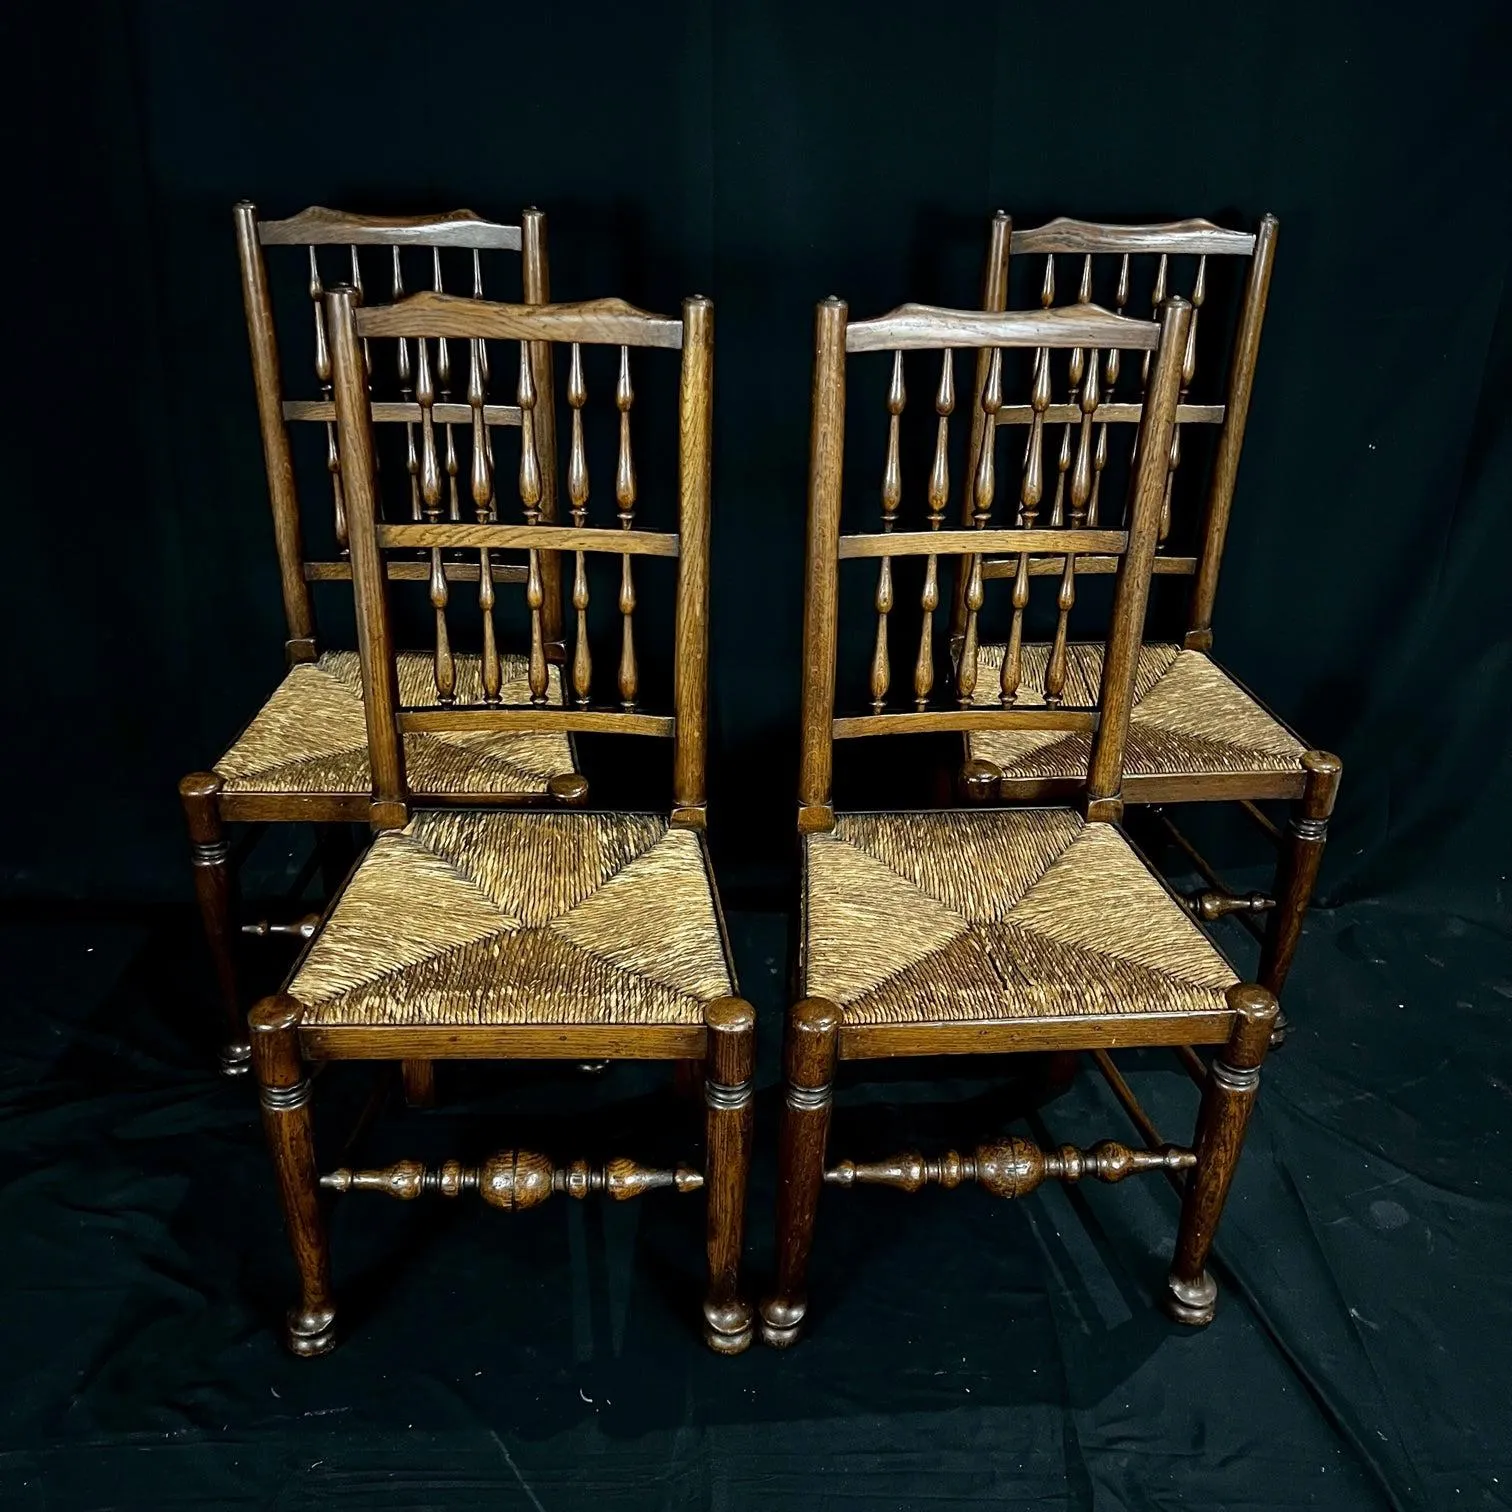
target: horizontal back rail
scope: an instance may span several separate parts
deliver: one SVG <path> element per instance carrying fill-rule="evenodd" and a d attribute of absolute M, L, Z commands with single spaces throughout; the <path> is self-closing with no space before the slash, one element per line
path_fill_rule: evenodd
<path fill-rule="evenodd" d="M 333 423 L 335 418 L 334 402 L 329 400 L 294 400 L 283 402 L 283 416 L 286 421 L 302 422 L 309 421 Z M 422 410 L 416 401 L 374 401 L 371 406 L 373 423 L 420 423 Z M 431 406 L 435 423 L 470 425 L 473 418 L 472 406 L 464 403 L 441 401 Z M 491 427 L 520 427 L 521 411 L 516 405 L 485 404 L 483 408 L 484 423 Z"/>
<path fill-rule="evenodd" d="M 351 561 L 306 561 L 303 568 L 306 582 L 350 582 L 352 577 Z M 391 582 L 429 582 L 433 574 L 432 565 L 427 561 L 388 560 L 384 565 L 386 578 Z M 454 562 L 448 561 L 441 564 L 444 577 L 448 583 L 478 583 L 482 577 L 479 563 Z M 490 571 L 494 583 L 513 585 L 527 583 L 527 569 L 523 564 L 492 562 Z"/>
<path fill-rule="evenodd" d="M 450 247 L 478 250 L 522 251 L 522 227 L 488 222 L 467 209 L 430 216 L 376 217 L 339 211 L 315 205 L 285 219 L 258 223 L 258 240 L 264 245 L 360 245 Z"/>
<path fill-rule="evenodd" d="M 1120 316 L 1091 303 L 1029 311 L 977 312 L 910 303 L 874 319 L 847 324 L 844 345 L 847 353 L 955 348 L 1011 347 L 1092 348 L 1154 351 L 1159 341 L 1159 327 L 1153 322 Z"/>
<path fill-rule="evenodd" d="M 1121 557 L 1112 555 L 1082 555 L 1075 558 L 1077 576 L 1100 576 L 1117 574 Z M 1188 556 L 1158 556 L 1153 563 L 1153 575 L 1191 576 L 1196 572 L 1197 558 Z M 1016 578 L 1018 571 L 1018 557 L 987 558 L 982 564 L 982 576 L 988 580 Z M 1028 565 L 1028 576 L 1062 576 L 1066 558 L 1062 555 L 1031 556 Z"/>
<path fill-rule="evenodd" d="M 1088 222 L 1061 216 L 1039 227 L 1011 231 L 1010 254 L 1138 254 L 1251 256 L 1256 243 L 1254 234 L 1226 229 L 1199 217 L 1174 222 L 1140 225 L 1123 225 Z"/>
<path fill-rule="evenodd" d="M 677 533 L 598 527 L 448 523 L 378 523 L 377 539 L 380 549 L 417 548 L 498 549 L 589 551 L 634 556 L 678 557 L 681 545 Z"/>
<path fill-rule="evenodd" d="M 1006 528 L 974 530 L 961 529 L 840 535 L 837 554 L 841 560 L 901 556 L 962 555 L 990 552 L 1122 553 L 1127 547 L 1127 533 L 1122 531 L 1065 528 L 1043 529 Z"/>
<path fill-rule="evenodd" d="M 612 298 L 562 304 L 516 305 L 423 291 L 393 305 L 359 308 L 355 313 L 356 330 L 361 337 L 491 339 L 677 349 L 683 346 L 683 321 L 648 313 L 620 299 Z"/>
<path fill-rule="evenodd" d="M 929 710 L 836 717 L 832 723 L 832 738 L 839 739 L 895 734 L 982 731 L 1042 731 L 1061 732 L 1096 731 L 1099 720 L 1098 710 L 1060 707 L 1035 709 L 970 708 Z"/>

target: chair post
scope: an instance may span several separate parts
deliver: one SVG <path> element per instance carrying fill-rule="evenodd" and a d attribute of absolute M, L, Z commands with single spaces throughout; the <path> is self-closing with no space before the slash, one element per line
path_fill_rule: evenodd
<path fill-rule="evenodd" d="M 800 717 L 802 742 L 799 781 L 799 832 L 833 829 L 834 820 L 831 796 L 833 764 L 832 733 L 835 697 L 838 602 L 838 553 L 842 492 L 845 409 L 845 339 L 848 309 L 846 303 L 833 295 L 817 306 L 809 473 L 808 528 L 804 589 L 803 676 Z"/>
<path fill-rule="evenodd" d="M 1137 466 L 1129 510 L 1129 539 L 1117 576 L 1112 620 L 1107 641 L 1099 700 L 1100 722 L 1093 741 L 1085 801 L 1088 819 L 1116 821 L 1122 816 L 1121 790 L 1126 739 L 1133 705 L 1135 671 L 1142 639 L 1166 485 L 1183 359 L 1192 312 L 1190 302 L 1178 296 L 1165 300 L 1160 313 L 1161 335 L 1140 423 Z"/>
<path fill-rule="evenodd" d="M 346 491 L 349 541 L 364 708 L 373 781 L 371 823 L 375 829 L 401 828 L 408 818 L 408 796 L 399 726 L 396 665 L 388 614 L 386 580 L 376 534 L 377 506 L 375 459 L 365 365 L 355 327 L 353 290 L 341 285 L 325 294 L 325 307 L 331 347 L 341 473 Z"/>
<path fill-rule="evenodd" d="M 1230 988 L 1227 1001 L 1237 1017 L 1224 1051 L 1211 1063 L 1204 1087 L 1195 1144 L 1197 1161 L 1185 1184 L 1180 1223 L 1166 1301 L 1167 1311 L 1174 1321 L 1199 1327 L 1213 1321 L 1218 1287 L 1206 1270 L 1206 1263 L 1233 1178 L 1258 1089 L 1261 1070 L 1279 1008 L 1273 995 L 1263 987 L 1245 984 Z"/>
<path fill-rule="evenodd" d="M 302 533 L 290 448 L 282 410 L 282 392 L 276 331 L 255 206 L 243 200 L 233 210 L 257 405 L 273 521 L 287 631 L 286 656 L 290 664 L 316 660 L 315 626 L 309 586 L 304 579 Z"/>
<path fill-rule="evenodd" d="M 537 458 L 541 484 L 540 519 L 549 526 L 557 523 L 557 457 L 555 423 L 554 354 L 551 342 L 531 342 L 531 363 L 537 398 L 534 420 Z M 522 301 L 527 304 L 548 304 L 551 300 L 545 213 L 532 206 L 522 212 Z M 541 552 L 543 597 L 542 610 L 545 646 L 549 659 L 562 664 L 566 660 L 562 582 L 563 564 L 560 551 Z"/>
<path fill-rule="evenodd" d="M 704 1014 L 708 1038 L 704 1084 L 706 1106 L 706 1172 L 708 1288 L 703 1308 L 706 1344 L 717 1353 L 732 1354 L 743 1352 L 753 1340 L 753 1310 L 740 1289 L 747 1186 L 752 1144 L 755 1015 L 751 1005 L 737 998 L 724 998 L 709 1005 Z"/>
<path fill-rule="evenodd" d="M 682 367 L 679 394 L 679 537 L 674 674 L 675 733 L 674 740 L 674 823 L 703 829 L 706 809 L 707 700 L 710 591 L 709 580 L 713 362 L 713 304 L 707 297 L 695 296 L 684 302 Z"/>
<path fill-rule="evenodd" d="M 833 1077 L 838 1054 L 839 1010 L 827 1000 L 812 998 L 799 1002 L 790 1012 L 785 1050 L 786 1093 L 779 1142 L 776 1282 L 773 1294 L 760 1304 L 762 1340 L 773 1347 L 787 1347 L 797 1341 L 807 1310 L 807 1275 L 819 1197 L 823 1184 L 825 1154 L 833 1101 Z"/>
<path fill-rule="evenodd" d="M 1209 489 L 1185 643 L 1186 650 L 1210 651 L 1213 643 L 1212 620 L 1216 590 L 1251 397 L 1280 223 L 1274 215 L 1264 215 L 1257 233 L 1236 336 L 1223 420 Z"/>
<path fill-rule="evenodd" d="M 216 974 L 222 1007 L 224 1040 L 220 1053 L 220 1070 L 224 1076 L 241 1076 L 248 1071 L 250 1056 L 246 1024 L 241 1007 L 234 946 L 234 905 L 235 883 L 228 864 L 229 845 L 225 838 L 218 806 L 223 780 L 213 772 L 197 772 L 184 777 L 178 785 L 190 838 L 195 890 L 204 930 Z"/>
<path fill-rule="evenodd" d="M 1305 914 L 1311 899 L 1326 843 L 1328 826 L 1342 773 L 1342 761 L 1331 753 L 1316 750 L 1305 752 L 1300 760 L 1306 774 L 1303 796 L 1295 806 L 1280 861 L 1275 908 L 1271 914 L 1263 943 L 1258 978 L 1263 987 L 1279 997 L 1290 971 L 1300 941 Z M 1284 1043 L 1288 1026 L 1284 1012 L 1278 1016 L 1273 1044 Z"/>
<path fill-rule="evenodd" d="M 300 1006 L 286 995 L 262 1000 L 250 1014 L 252 1060 L 258 1082 L 264 1130 L 273 1160 L 287 1231 L 299 1276 L 300 1300 L 287 1317 L 286 1342 L 293 1353 L 308 1357 L 329 1352 L 335 1345 L 335 1312 L 330 1280 L 329 1250 L 314 1150 L 310 1084 L 299 1041 Z"/>

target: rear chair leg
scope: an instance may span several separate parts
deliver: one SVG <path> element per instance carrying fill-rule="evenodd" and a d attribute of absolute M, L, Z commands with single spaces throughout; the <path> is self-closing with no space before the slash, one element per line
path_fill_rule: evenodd
<path fill-rule="evenodd" d="M 1186 1180 L 1174 1260 L 1168 1280 L 1167 1311 L 1174 1321 L 1195 1326 L 1211 1323 L 1217 1299 L 1217 1287 L 1205 1266 L 1233 1177 L 1259 1085 L 1260 1067 L 1267 1052 L 1278 1013 L 1275 997 L 1263 987 L 1245 984 L 1230 988 L 1227 1001 L 1237 1016 L 1226 1048 L 1211 1064 L 1205 1083 L 1196 1137 L 1196 1164 Z"/>
<path fill-rule="evenodd" d="M 752 1141 L 755 1013 L 749 1004 L 737 998 L 722 998 L 706 1008 L 707 1052 L 704 1091 L 706 1106 L 706 1169 L 708 1288 L 703 1308 L 706 1344 L 718 1354 L 735 1354 L 746 1350 L 753 1338 L 753 1310 L 742 1294 L 740 1280 L 747 1187 Z"/>
<path fill-rule="evenodd" d="M 233 914 L 234 886 L 227 860 L 229 848 L 224 835 L 218 804 L 223 782 L 215 772 L 198 772 L 181 779 L 179 790 L 189 832 L 196 893 L 206 937 L 217 977 L 223 1017 L 223 1043 L 220 1055 L 220 1070 L 227 1077 L 247 1074 L 250 1055 L 246 1024 L 241 1007 L 235 960 Z"/>
<path fill-rule="evenodd" d="M 287 1316 L 286 1343 L 291 1351 L 304 1357 L 328 1353 L 335 1345 L 335 1312 L 330 1280 L 329 1249 L 314 1150 L 310 1084 L 299 1041 L 300 1006 L 286 995 L 263 999 L 250 1014 L 253 1067 L 258 1081 L 264 1131 L 273 1158 L 286 1227 L 300 1280 L 300 1302 Z"/>
<path fill-rule="evenodd" d="M 1321 751 L 1308 751 L 1300 758 L 1306 774 L 1303 796 L 1297 804 L 1289 827 L 1290 835 L 1280 862 L 1276 888 L 1277 905 L 1271 914 L 1263 945 L 1258 977 L 1261 984 L 1279 998 L 1300 942 L 1304 918 L 1311 899 L 1326 842 L 1328 823 L 1336 798 L 1343 765 L 1337 756 Z M 1272 1043 L 1277 1046 L 1285 1041 L 1288 1025 L 1284 1012 L 1277 1019 Z"/>
<path fill-rule="evenodd" d="M 779 1143 L 777 1238 L 777 1272 L 774 1294 L 761 1303 L 761 1338 L 772 1347 L 787 1347 L 797 1341 L 806 1312 L 807 1273 L 819 1196 L 823 1183 L 825 1153 L 833 1099 L 833 1075 L 838 1052 L 839 1010 L 824 999 L 809 998 L 794 1006 L 788 1023 L 785 1062 L 787 1086 Z"/>
<path fill-rule="evenodd" d="M 434 1062 L 426 1060 L 404 1060 L 401 1064 L 401 1074 L 404 1100 L 408 1107 L 427 1110 L 435 1105 L 436 1094 Z"/>

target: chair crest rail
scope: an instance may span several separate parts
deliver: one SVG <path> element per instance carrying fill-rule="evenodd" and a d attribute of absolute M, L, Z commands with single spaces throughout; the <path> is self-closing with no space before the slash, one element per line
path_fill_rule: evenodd
<path fill-rule="evenodd" d="M 909 302 L 882 316 L 846 324 L 845 352 L 896 351 L 1005 345 L 1059 348 L 1112 348 L 1153 351 L 1159 342 L 1159 327 L 1152 322 L 1124 317 L 1090 303 L 1026 311 L 989 312 L 953 309 Z"/>
<path fill-rule="evenodd" d="M 1223 228 L 1201 217 L 1172 222 L 1141 225 L 1122 225 L 1088 222 L 1060 216 L 1039 227 L 1012 231 L 1010 246 L 1011 254 L 1036 254 L 1159 253 L 1171 255 L 1251 255 L 1255 245 L 1255 235 Z"/>
<path fill-rule="evenodd" d="M 522 230 L 520 226 L 492 223 L 465 209 L 432 216 L 378 217 L 344 212 L 314 205 L 291 217 L 258 223 L 258 240 L 264 245 L 361 245 L 451 247 L 478 250 L 522 251 Z"/>
<path fill-rule="evenodd" d="M 640 310 L 622 299 L 610 298 L 563 304 L 516 305 L 423 290 L 391 305 L 356 308 L 353 321 L 360 337 L 491 339 L 678 349 L 683 345 L 683 321 Z"/>

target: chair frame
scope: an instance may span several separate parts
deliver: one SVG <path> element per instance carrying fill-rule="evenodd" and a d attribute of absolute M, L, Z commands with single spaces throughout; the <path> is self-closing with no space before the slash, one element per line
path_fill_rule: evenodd
<path fill-rule="evenodd" d="M 401 735 L 404 729 L 445 727 L 609 731 L 672 738 L 674 749 L 672 826 L 703 834 L 705 801 L 713 309 L 707 298 L 686 300 L 680 321 L 653 316 L 613 299 L 573 305 L 514 306 L 423 293 L 389 307 L 359 309 L 351 289 L 338 288 L 325 296 L 336 377 L 335 400 L 342 468 L 349 489 L 352 569 L 374 786 L 368 817 L 376 833 L 403 826 L 411 815 Z M 336 1339 L 323 1193 L 368 1189 L 401 1198 L 476 1190 L 490 1204 L 510 1212 L 532 1207 L 556 1191 L 579 1198 L 601 1191 L 618 1200 L 661 1188 L 706 1193 L 708 1285 L 703 1307 L 705 1341 L 718 1353 L 738 1353 L 752 1342 L 754 1314 L 739 1286 L 746 1185 L 752 1138 L 755 1015 L 748 1002 L 729 996 L 708 1003 L 702 1025 L 592 1025 L 522 1023 L 467 1027 L 322 1026 L 301 1021 L 301 1004 L 288 991 L 258 1004 L 251 1016 L 253 1064 L 300 1286 L 300 1301 L 289 1315 L 287 1343 L 298 1355 L 324 1354 Z M 678 348 L 681 352 L 678 533 L 591 529 L 582 523 L 384 525 L 378 518 L 370 409 L 366 399 L 361 338 L 386 337 L 519 340 L 531 371 L 541 372 L 541 347 L 552 341 Z M 491 704 L 409 710 L 399 704 L 383 551 L 412 545 L 480 550 L 480 576 L 491 549 L 529 549 L 533 666 L 545 686 L 544 629 L 535 570 L 546 550 L 675 556 L 677 560 L 673 718 L 607 709 Z M 379 1171 L 319 1171 L 315 1161 L 309 1071 L 319 1061 L 349 1059 L 401 1061 L 411 1101 L 429 1099 L 431 1059 L 541 1059 L 581 1061 L 602 1058 L 702 1061 L 706 1108 L 706 1169 L 650 1170 L 623 1159 L 558 1165 L 536 1152 L 504 1150 L 472 1168 L 449 1162 L 432 1172 L 409 1160 Z M 426 454 L 434 455 L 427 415 Z M 574 459 L 582 432 L 574 423 Z"/>
<path fill-rule="evenodd" d="M 302 518 L 291 453 L 289 426 L 302 423 L 325 425 L 335 498 L 342 498 L 323 290 L 314 261 L 316 247 L 351 247 L 375 247 L 404 248 L 520 251 L 524 303 L 550 302 L 546 218 L 538 208 L 525 209 L 519 225 L 490 223 L 468 210 L 422 216 L 372 217 L 313 206 L 283 220 L 261 220 L 253 203 L 242 201 L 232 210 L 286 629 L 285 658 L 288 666 L 317 661 L 319 651 L 311 584 L 352 581 L 350 560 L 310 560 L 304 551 Z M 338 885 L 352 858 L 338 827 L 368 820 L 366 796 L 227 792 L 217 772 L 203 769 L 181 779 L 179 792 L 188 828 L 197 900 L 216 978 L 221 1026 L 220 1072 L 228 1076 L 246 1075 L 250 1067 L 250 1046 L 238 968 L 238 933 L 308 938 L 320 915 L 311 912 L 290 923 L 262 921 L 237 926 L 236 860 L 225 829 L 229 824 L 308 823 L 317 826 L 317 844 L 327 895 Z M 311 255 L 318 377 L 325 392 L 320 400 L 291 400 L 284 393 L 277 333 L 264 247 L 307 247 Z M 556 520 L 555 424 L 549 348 L 542 353 L 538 387 L 546 399 L 535 419 L 542 442 L 542 519 Z M 552 553 L 543 560 L 548 653 L 560 661 L 562 641 L 560 562 Z M 420 407 L 412 400 L 374 404 L 375 420 L 415 425 Z M 580 777 L 536 801 L 581 803 L 586 797 L 586 785 Z M 423 563 L 389 562 L 387 569 L 393 579 L 425 578 Z M 490 404 L 489 425 L 519 425 L 518 410 Z M 524 582 L 525 567 L 498 562 L 493 571 L 497 582 Z M 451 419 L 466 419 L 466 404 L 442 407 L 462 412 Z"/>
<path fill-rule="evenodd" d="M 1275 997 L 1263 987 L 1243 983 L 1228 990 L 1227 1012 L 1131 1021 L 1120 1029 L 1109 1017 L 896 1024 L 849 1023 L 834 1002 L 805 996 L 789 1012 L 785 1051 L 786 1092 L 780 1138 L 775 1289 L 761 1304 L 762 1337 L 776 1348 L 796 1342 L 807 1316 L 807 1279 L 819 1194 L 824 1185 L 882 1184 L 908 1191 L 975 1181 L 997 1196 L 1023 1196 L 1048 1178 L 1118 1180 L 1139 1170 L 1186 1171 L 1181 1220 L 1167 1289 L 1166 1308 L 1177 1321 L 1201 1325 L 1212 1318 L 1217 1291 L 1205 1264 L 1242 1143 L 1277 1011 Z M 844 719 L 835 718 L 839 562 L 844 556 L 885 554 L 840 533 L 847 352 L 912 347 L 980 347 L 1023 347 L 1155 349 L 1124 540 L 1091 530 L 989 529 L 980 517 L 976 529 L 886 533 L 887 555 L 954 554 L 974 596 L 960 654 L 972 655 L 984 551 L 1111 552 L 1119 556 L 1113 613 L 1095 718 L 1092 758 L 1078 806 L 1089 823 L 1118 823 L 1123 813 L 1122 766 L 1178 401 L 1182 360 L 1193 312 L 1187 300 L 1168 299 L 1156 324 L 1126 320 L 1094 306 L 974 315 L 911 305 L 875 320 L 849 324 L 844 302 L 833 297 L 817 309 L 805 588 L 803 701 L 798 821 L 800 836 L 834 829 L 833 742 L 836 738 L 912 730 L 1057 729 L 1087 712 L 1057 708 L 964 708 Z M 826 1163 L 836 1062 L 911 1055 L 1000 1053 L 1026 1050 L 1091 1051 L 1145 1138 L 1142 1150 L 1111 1142 L 1048 1151 L 1019 1136 L 931 1161 L 912 1151 L 872 1163 Z M 1184 1148 L 1163 1141 L 1106 1054 L 1114 1045 L 1181 1044 L 1222 1044 L 1205 1082 L 1194 1147 Z M 974 476 L 990 503 L 991 472 Z M 941 399 L 941 452 L 950 407 Z M 931 510 L 944 508 L 932 489 Z"/>
<path fill-rule="evenodd" d="M 1305 748 L 1295 773 L 1164 776 L 1125 774 L 1123 796 L 1126 802 L 1151 806 L 1162 828 L 1204 880 L 1204 889 L 1183 901 L 1196 918 L 1208 923 L 1232 914 L 1258 939 L 1262 951 L 1258 980 L 1280 997 L 1294 960 L 1318 874 L 1343 768 L 1338 756 L 1313 747 L 1227 670 L 1223 675 Z M 1016 229 L 1009 214 L 998 210 L 991 224 L 980 297 L 983 309 L 1006 309 L 1011 256 L 1083 256 L 1086 270 L 1093 255 L 1155 255 L 1200 257 L 1199 288 L 1208 256 L 1249 258 L 1222 406 L 1187 404 L 1186 391 L 1195 370 L 1195 320 L 1186 354 L 1177 418 L 1179 425 L 1218 424 L 1220 437 L 1208 484 L 1198 551 L 1194 558 L 1157 552 L 1154 572 L 1193 578 L 1183 649 L 1211 653 L 1213 612 L 1252 394 L 1280 227 L 1278 217 L 1265 213 L 1253 233 L 1228 229 L 1199 218 L 1163 224 L 1113 225 L 1058 218 L 1036 228 Z M 1163 806 L 1199 801 L 1234 801 L 1277 849 L 1279 861 L 1271 895 L 1241 894 L 1227 886 Z M 990 761 L 972 759 L 962 764 L 958 790 L 968 802 L 1039 802 L 1073 797 L 1076 783 L 1006 776 Z M 978 358 L 964 518 L 971 521 L 972 488 L 986 428 L 980 400 L 987 377 L 985 353 Z M 1291 803 L 1291 818 L 1284 832 L 1257 805 L 1274 799 Z M 1013 576 L 1013 563 L 989 559 L 982 568 L 986 580 Z M 952 638 L 958 643 L 965 611 L 958 582 L 953 611 Z M 1277 1020 L 1276 1045 L 1284 1043 L 1288 1025 L 1284 1011 Z M 1047 275 L 1046 295 L 1053 293 L 1053 275 Z"/>

